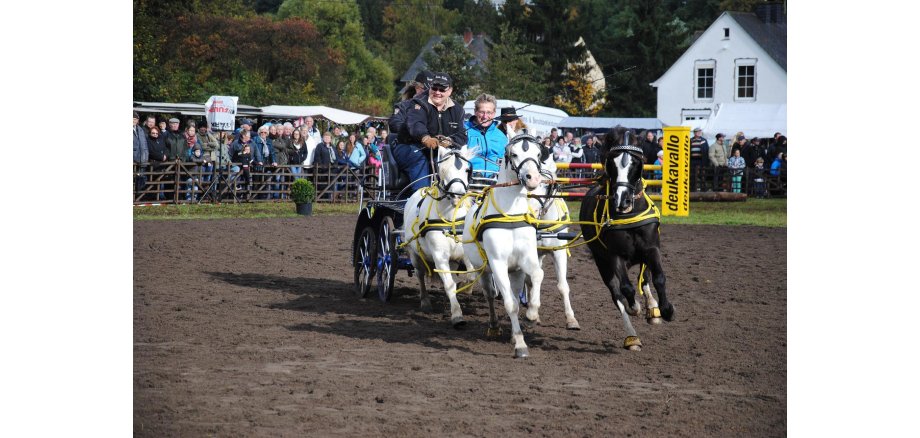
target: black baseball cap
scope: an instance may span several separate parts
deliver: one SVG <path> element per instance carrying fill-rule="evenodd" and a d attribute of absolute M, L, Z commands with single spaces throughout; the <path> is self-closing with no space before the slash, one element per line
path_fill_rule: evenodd
<path fill-rule="evenodd" d="M 452 80 L 449 74 L 442 72 L 434 73 L 431 81 L 431 85 L 441 85 L 449 88 L 452 84 Z"/>

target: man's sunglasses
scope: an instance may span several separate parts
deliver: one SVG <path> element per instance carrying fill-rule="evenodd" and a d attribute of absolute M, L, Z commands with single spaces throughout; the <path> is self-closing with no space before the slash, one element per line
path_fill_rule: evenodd
<path fill-rule="evenodd" d="M 431 90 L 439 92 L 446 92 L 449 87 L 436 86 L 432 86 L 431 89 Z"/>

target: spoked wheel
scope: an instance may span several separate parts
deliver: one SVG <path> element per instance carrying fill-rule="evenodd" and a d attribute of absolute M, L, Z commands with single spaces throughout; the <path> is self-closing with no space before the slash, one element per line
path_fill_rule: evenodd
<path fill-rule="evenodd" d="M 370 290 L 376 268 L 377 247 L 377 237 L 372 227 L 366 226 L 361 232 L 354 249 L 354 293 L 358 298 L 362 298 L 366 297 Z"/>
<path fill-rule="evenodd" d="M 395 233 L 396 229 L 393 221 L 391 217 L 387 216 L 382 219 L 377 246 L 377 285 L 379 297 L 382 302 L 386 302 L 390 300 L 395 281 L 395 275 L 398 269 L 397 264 L 398 260 L 397 241 Z"/>

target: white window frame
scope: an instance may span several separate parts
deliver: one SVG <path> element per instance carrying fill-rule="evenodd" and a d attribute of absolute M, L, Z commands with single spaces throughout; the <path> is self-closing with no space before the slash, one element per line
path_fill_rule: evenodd
<path fill-rule="evenodd" d="M 693 98 L 694 102 L 713 102 L 715 97 L 716 65 L 716 61 L 713 59 L 708 59 L 706 60 L 696 60 L 694 64 L 693 83 Z M 711 76 L 712 83 L 711 90 L 712 92 L 710 97 L 699 97 L 699 93 L 701 89 L 699 85 L 700 75 L 700 69 L 712 69 L 712 78 Z"/>
<path fill-rule="evenodd" d="M 734 79 L 733 95 L 736 102 L 755 102 L 757 99 L 757 73 L 758 67 L 756 58 L 735 58 L 733 73 Z M 741 85 L 741 78 L 739 72 L 740 67 L 753 67 L 753 76 L 751 79 L 752 97 L 743 97 L 739 96 L 739 93 Z"/>
<path fill-rule="evenodd" d="M 702 121 L 698 123 L 688 123 L 695 126 L 701 126 L 705 125 L 707 120 L 712 116 L 712 108 L 681 108 L 681 123 L 684 124 L 697 120 Z"/>

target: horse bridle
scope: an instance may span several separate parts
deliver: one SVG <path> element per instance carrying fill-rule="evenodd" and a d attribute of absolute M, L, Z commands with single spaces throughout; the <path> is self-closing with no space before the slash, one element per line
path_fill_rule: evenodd
<path fill-rule="evenodd" d="M 434 199 L 441 200 L 448 196 L 454 197 L 463 196 L 449 192 L 448 188 L 456 182 L 462 185 L 465 194 L 468 190 L 468 182 L 471 178 L 472 174 L 472 166 L 469 160 L 462 156 L 458 148 L 454 147 L 449 147 L 450 151 L 442 158 L 437 161 L 437 166 L 439 169 L 441 164 L 452 157 L 455 159 L 454 167 L 459 171 L 462 167 L 462 162 L 466 162 L 468 164 L 467 175 L 467 181 L 464 181 L 460 178 L 453 178 L 445 183 L 441 180 L 439 174 L 437 185 L 443 195 Z"/>
<path fill-rule="evenodd" d="M 633 157 L 633 158 L 641 161 L 643 156 L 643 152 L 641 148 L 635 146 L 625 145 L 619 145 L 621 146 L 616 146 L 609 149 L 609 152 L 621 151 L 627 153 Z M 627 182 L 614 182 L 614 187 L 626 187 L 634 193 L 637 191 L 636 186 Z M 608 179 L 609 181 L 609 174 Z"/>
<path fill-rule="evenodd" d="M 534 137 L 525 133 L 516 136 L 511 139 L 508 144 L 509 148 L 506 152 L 505 157 L 505 164 L 506 168 L 511 166 L 510 145 L 511 145 L 519 141 L 523 141 L 522 149 L 525 152 L 529 151 L 530 145 L 528 141 L 533 142 L 536 148 L 541 146 Z M 533 161 L 535 164 L 539 173 L 543 175 L 542 165 L 540 161 L 532 157 L 528 157 L 522 161 L 516 166 L 513 166 L 512 169 L 517 177 L 519 184 L 522 179 L 520 175 L 520 172 L 523 166 L 529 161 Z"/>

